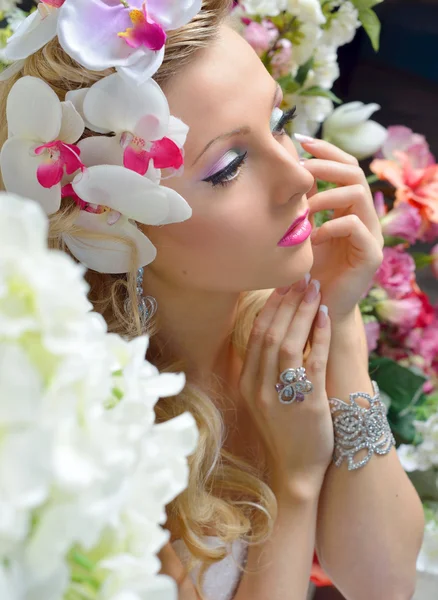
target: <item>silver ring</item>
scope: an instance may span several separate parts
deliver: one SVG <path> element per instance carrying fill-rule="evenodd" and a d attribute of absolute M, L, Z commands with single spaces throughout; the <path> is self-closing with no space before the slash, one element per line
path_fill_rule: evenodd
<path fill-rule="evenodd" d="M 279 400 L 282 404 L 292 404 L 294 401 L 299 403 L 305 401 L 305 395 L 311 393 L 313 389 L 313 385 L 306 377 L 306 370 L 303 366 L 297 369 L 286 369 L 280 376 L 280 381 L 275 387 L 278 394 Z"/>

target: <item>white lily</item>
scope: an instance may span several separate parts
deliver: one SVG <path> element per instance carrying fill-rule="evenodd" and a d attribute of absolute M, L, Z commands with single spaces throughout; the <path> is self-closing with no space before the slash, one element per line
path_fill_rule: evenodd
<path fill-rule="evenodd" d="M 369 119 L 372 114 L 381 108 L 379 105 L 374 103 L 366 105 L 361 102 L 352 102 L 343 105 L 334 110 L 332 114 L 327 118 L 323 125 L 323 138 L 337 146 L 343 150 L 361 160 L 373 155 L 382 147 L 387 137 L 387 130 L 378 123 Z"/>

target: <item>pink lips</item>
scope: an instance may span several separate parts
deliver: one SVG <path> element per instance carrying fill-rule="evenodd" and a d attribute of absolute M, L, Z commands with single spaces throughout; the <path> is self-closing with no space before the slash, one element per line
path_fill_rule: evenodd
<path fill-rule="evenodd" d="M 307 218 L 309 214 L 309 210 L 307 210 L 305 214 L 297 218 L 277 245 L 281 247 L 288 247 L 300 244 L 304 242 L 310 235 L 312 230 L 311 224 Z"/>

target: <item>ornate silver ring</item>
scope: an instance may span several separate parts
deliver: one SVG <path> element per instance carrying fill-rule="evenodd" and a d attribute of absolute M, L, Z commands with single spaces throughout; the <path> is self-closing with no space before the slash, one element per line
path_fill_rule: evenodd
<path fill-rule="evenodd" d="M 313 389 L 313 385 L 306 377 L 306 369 L 302 367 L 295 369 L 286 369 L 280 376 L 280 382 L 275 385 L 279 400 L 283 404 L 292 404 L 294 401 L 299 403 L 305 401 L 305 395 L 311 393 Z"/>

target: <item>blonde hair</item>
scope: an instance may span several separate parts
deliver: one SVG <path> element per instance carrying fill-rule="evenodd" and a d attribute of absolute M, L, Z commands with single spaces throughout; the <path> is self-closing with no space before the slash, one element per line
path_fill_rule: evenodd
<path fill-rule="evenodd" d="M 168 506 L 168 528 L 185 542 L 194 560 L 202 562 L 197 587 L 201 597 L 202 578 L 208 566 L 226 556 L 226 548 L 212 549 L 203 540 L 205 529 L 213 527 L 224 544 L 243 537 L 250 543 L 260 543 L 269 536 L 276 511 L 275 497 L 263 478 L 263 467 L 251 465 L 223 449 L 224 428 L 218 400 L 214 402 L 207 391 L 198 389 L 189 381 L 184 390 L 177 398 L 161 399 L 156 408 L 157 420 L 164 421 L 190 410 L 196 420 L 200 434 L 197 450 L 190 459 L 190 473 L 188 488 Z M 87 87 L 111 72 L 90 72 L 79 65 L 64 52 L 56 38 L 26 60 L 21 72 L 0 86 L 0 145 L 7 139 L 6 104 L 8 94 L 12 86 L 21 76 L 28 75 L 41 78 L 51 86 L 62 101 L 69 90 Z M 90 285 L 90 297 L 95 309 L 105 317 L 110 330 L 129 338 L 142 333 L 136 300 L 135 266 L 135 248 L 132 247 L 133 269 L 126 275 L 111 275 L 88 271 L 86 277 Z M 154 78 L 162 87 L 182 68 L 193 59 L 198 51 L 210 44 L 218 33 L 219 27 L 229 11 L 231 0 L 204 0 L 201 12 L 187 25 L 169 34 L 164 63 Z M 239 353 L 244 354 L 254 317 L 266 299 L 266 294 L 260 292 L 242 293 L 232 340 Z M 73 225 L 79 209 L 72 201 L 64 200 L 61 209 L 50 218 L 49 245 L 68 252 L 61 235 L 68 233 L 89 237 L 93 235 Z M 159 340 L 159 325 L 156 319 L 153 328 L 148 333 L 152 336 L 147 358 L 162 371 L 178 371 L 185 363 L 167 355 Z M 126 314 L 124 306 L 126 298 L 131 299 L 132 313 Z"/>

